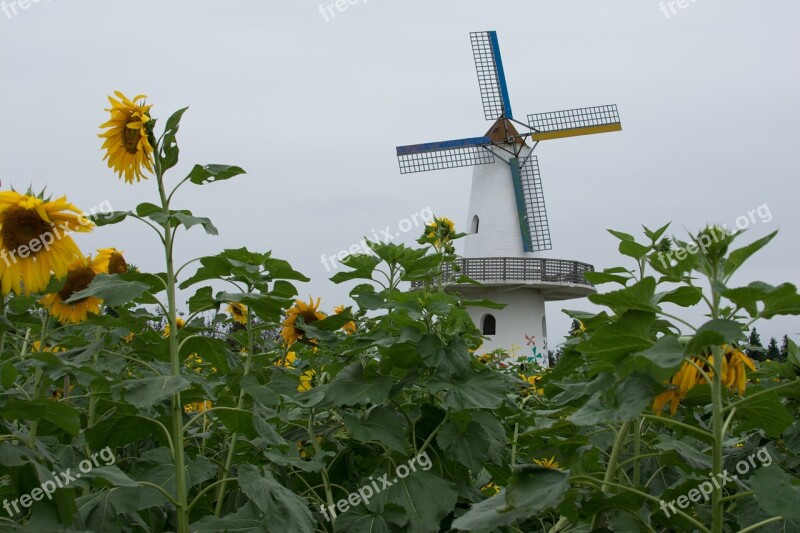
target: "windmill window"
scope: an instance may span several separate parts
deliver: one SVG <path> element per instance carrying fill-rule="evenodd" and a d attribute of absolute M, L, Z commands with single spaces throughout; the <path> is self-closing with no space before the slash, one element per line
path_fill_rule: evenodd
<path fill-rule="evenodd" d="M 479 229 L 479 218 L 476 214 L 472 219 L 471 226 L 471 233 L 473 234 L 477 234 Z"/>
<path fill-rule="evenodd" d="M 496 335 L 496 320 L 494 316 L 490 314 L 486 314 L 482 319 L 481 330 L 483 335 Z"/>

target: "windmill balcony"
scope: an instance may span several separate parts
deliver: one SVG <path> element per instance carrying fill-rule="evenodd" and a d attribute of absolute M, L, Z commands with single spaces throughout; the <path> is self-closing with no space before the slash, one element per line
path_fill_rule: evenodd
<path fill-rule="evenodd" d="M 445 265 L 443 269 L 443 280 L 452 287 L 463 292 L 472 292 L 481 288 L 472 284 L 456 282 L 463 275 L 488 287 L 505 287 L 511 290 L 522 288 L 539 289 L 546 300 L 561 300 L 582 297 L 595 292 L 594 286 L 584 278 L 584 273 L 595 271 L 592 265 L 576 261 L 544 258 L 491 257 L 487 258 L 458 258 L 453 265 Z M 412 288 L 417 288 L 422 284 L 414 283 Z"/>

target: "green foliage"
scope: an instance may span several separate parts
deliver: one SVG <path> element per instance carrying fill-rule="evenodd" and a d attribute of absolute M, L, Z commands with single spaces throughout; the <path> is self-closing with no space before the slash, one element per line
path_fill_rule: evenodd
<path fill-rule="evenodd" d="M 371 242 L 371 253 L 348 257 L 333 283 L 356 282 L 350 294 L 356 305 L 329 312 L 297 301 L 294 283 L 310 281 L 287 262 L 268 253 L 234 248 L 178 266 L 172 261 L 178 235 L 196 226 L 215 236 L 212 221 L 169 206 L 182 184 L 204 185 L 245 174 L 238 166 L 198 165 L 169 192 L 163 174 L 179 162 L 177 138 L 184 108 L 171 116 L 156 144 L 155 167 L 160 204 L 149 203 L 95 218 L 99 227 L 133 219 L 157 234 L 164 250 L 164 272 L 100 275 L 68 301 L 102 298 L 105 312 L 79 324 L 58 324 L 30 297 L 6 297 L 0 322 L 0 498 L 17 502 L 64 471 L 83 474 L 0 521 L 2 531 L 291 532 L 590 531 L 727 531 L 763 527 L 789 531 L 798 524 L 800 361 L 796 344 L 786 337 L 780 350 L 773 338 L 766 352 L 779 354 L 748 372 L 733 346 L 756 352 L 761 340 L 752 325 L 757 319 L 800 313 L 800 297 L 792 284 L 730 286 L 732 275 L 775 234 L 734 250 L 735 236 L 711 226 L 685 242 L 664 236 L 668 227 L 644 229 L 645 241 L 615 230 L 620 254 L 633 265 L 586 274 L 589 281 L 610 288 L 589 298 L 604 309 L 599 313 L 571 312 L 573 330 L 558 351 L 558 364 L 549 370 L 522 365 L 502 350 L 480 355 L 481 335 L 469 318 L 467 306 L 499 307 L 490 301 L 468 301 L 443 282 L 442 269 L 455 261 L 453 241 L 461 236 L 447 219 L 435 219 L 419 240 L 420 248 Z M 667 516 L 660 502 L 673 502 L 723 471 L 735 472 L 743 464 L 750 466 L 737 481 L 713 490 L 713 499 Z M 677 315 L 696 306 L 707 306 L 707 321 L 695 326 Z M 678 393 L 675 414 L 652 411 Z M 704 371 L 704 381 L 686 374 L 691 368 Z M 185 303 L 177 301 L 178 289 L 188 291 Z M 64 281 L 54 280 L 48 290 L 58 290 Z M 189 314 L 179 322 L 179 303 Z"/>

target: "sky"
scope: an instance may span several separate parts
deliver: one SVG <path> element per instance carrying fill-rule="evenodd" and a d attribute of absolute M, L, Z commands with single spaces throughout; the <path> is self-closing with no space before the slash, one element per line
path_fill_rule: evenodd
<path fill-rule="evenodd" d="M 672 221 L 669 233 L 681 238 L 711 222 L 747 228 L 742 244 L 780 229 L 778 236 L 740 271 L 733 284 L 798 282 L 800 212 L 796 207 L 800 73 L 796 67 L 800 3 L 783 0 L 623 0 L 608 2 L 581 0 L 344 0 L 248 1 L 6 0 L 0 4 L 0 64 L 3 117 L 0 123 L 0 177 L 3 189 L 42 189 L 67 198 L 86 211 L 103 206 L 123 211 L 158 198 L 153 180 L 131 186 L 117 179 L 102 161 L 98 125 L 106 120 L 107 95 L 118 89 L 131 96 L 144 93 L 162 125 L 173 111 L 189 105 L 180 130 L 181 162 L 167 177 L 175 183 L 197 163 L 238 164 L 249 173 L 226 182 L 181 189 L 174 206 L 211 218 L 220 231 L 216 238 L 196 229 L 179 237 L 178 261 L 242 246 L 286 259 L 313 281 L 299 287 L 301 297 L 320 296 L 325 310 L 346 301 L 351 285 L 337 286 L 327 279 L 337 271 L 323 260 L 371 235 L 399 234 L 393 242 L 412 243 L 422 230 L 411 219 L 432 212 L 466 226 L 471 168 L 400 176 L 394 146 L 483 135 L 490 125 L 483 116 L 469 39 L 470 31 L 497 30 L 515 115 L 617 103 L 623 132 L 542 142 L 537 148 L 553 242 L 547 257 L 587 261 L 598 269 L 627 264 L 606 227 L 642 236 L 641 225 L 655 228 Z M 114 246 L 145 271 L 163 271 L 160 243 L 135 220 L 76 237 L 83 250 Z M 550 345 L 555 346 L 571 324 L 561 309 L 597 310 L 587 299 L 547 304 Z M 787 333 L 800 342 L 797 316 L 757 323 L 762 338 Z M 699 325 L 705 319 L 697 312 L 683 315 Z"/>

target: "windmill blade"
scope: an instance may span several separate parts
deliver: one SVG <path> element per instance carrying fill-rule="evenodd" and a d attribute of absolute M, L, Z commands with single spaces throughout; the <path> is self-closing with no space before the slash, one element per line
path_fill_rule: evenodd
<path fill-rule="evenodd" d="M 622 129 L 618 111 L 616 105 L 599 106 L 528 115 L 529 126 L 533 130 L 532 139 L 537 141 L 584 135 L 617 131 Z"/>
<path fill-rule="evenodd" d="M 470 36 L 482 100 L 486 120 L 496 120 L 502 116 L 506 118 L 513 118 L 496 31 L 487 32 L 471 32 Z"/>
<path fill-rule="evenodd" d="M 401 174 L 420 172 L 493 163 L 495 159 L 493 154 L 489 148 L 493 141 L 488 137 L 471 138 L 396 147 Z"/>
<path fill-rule="evenodd" d="M 549 227 L 539 169 L 538 160 L 535 155 L 529 155 L 520 165 L 520 159 L 512 158 L 509 162 L 512 174 L 523 242 L 523 248 L 525 252 L 534 252 L 552 249 Z"/>

